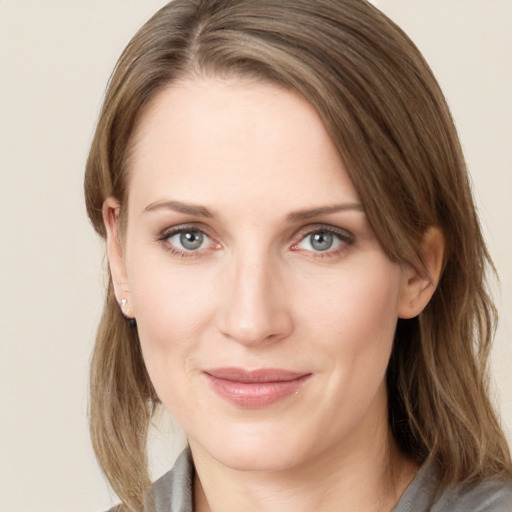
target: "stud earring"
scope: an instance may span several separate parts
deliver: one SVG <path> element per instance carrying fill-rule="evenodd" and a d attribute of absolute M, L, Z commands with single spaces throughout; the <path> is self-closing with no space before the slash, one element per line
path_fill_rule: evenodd
<path fill-rule="evenodd" d="M 137 326 L 136 319 L 134 318 L 130 318 L 125 316 L 126 319 L 128 320 L 131 327 L 134 328 Z M 127 303 L 127 299 L 125 298 L 119 300 L 119 304 L 122 310 L 126 305 Z M 123 315 L 124 316 L 124 312 Z"/>

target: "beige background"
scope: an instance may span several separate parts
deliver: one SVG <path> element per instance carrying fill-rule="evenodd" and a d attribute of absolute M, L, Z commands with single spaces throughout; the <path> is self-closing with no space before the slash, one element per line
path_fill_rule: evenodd
<path fill-rule="evenodd" d="M 0 261 L 0 408 L 0 511 L 37 512 L 92 512 L 106 509 L 112 500 L 96 465 L 87 434 L 87 367 L 101 306 L 103 285 L 101 245 L 87 223 L 82 199 L 82 174 L 89 143 L 107 79 L 120 51 L 143 21 L 165 1 L 161 0 L 90 0 L 84 3 L 59 0 L 0 0 L 0 217 L 2 222 Z M 512 0 L 377 0 L 378 5 L 407 31 L 427 57 L 444 88 L 455 117 L 466 152 L 484 228 L 502 280 L 500 304 L 501 322 L 492 363 L 498 396 L 509 436 L 512 428 L 512 401 L 508 392 L 512 385 L 512 235 Z M 163 471 L 182 441 L 155 434 L 153 446 L 154 474 Z"/>

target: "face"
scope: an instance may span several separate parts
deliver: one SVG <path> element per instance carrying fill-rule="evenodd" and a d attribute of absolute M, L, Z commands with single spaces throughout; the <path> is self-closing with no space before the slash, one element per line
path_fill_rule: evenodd
<path fill-rule="evenodd" d="M 408 280 L 402 269 L 387 258 L 369 224 L 352 183 L 333 144 L 315 110 L 300 96 L 275 86 L 252 82 L 197 79 L 169 87 L 152 102 L 137 128 L 130 164 L 128 218 L 122 252 L 111 242 L 110 259 L 118 299 L 127 298 L 126 314 L 136 317 L 144 359 L 159 398 L 188 434 L 191 444 L 231 468 L 252 469 L 292 467 L 329 451 L 345 451 L 368 442 L 378 426 L 387 427 L 387 415 L 384 379 L 397 319 L 407 295 Z M 115 199 L 108 199 L 103 210 L 111 237 L 116 238 Z"/>

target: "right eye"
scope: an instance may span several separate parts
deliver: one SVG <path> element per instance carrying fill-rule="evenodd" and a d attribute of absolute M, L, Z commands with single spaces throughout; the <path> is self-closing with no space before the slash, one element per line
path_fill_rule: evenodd
<path fill-rule="evenodd" d="M 218 245 L 207 235 L 202 230 L 191 227 L 178 227 L 167 231 L 162 235 L 161 240 L 165 242 L 172 253 L 183 256 L 192 255 L 191 253 L 195 253 L 207 249 L 216 248 Z"/>

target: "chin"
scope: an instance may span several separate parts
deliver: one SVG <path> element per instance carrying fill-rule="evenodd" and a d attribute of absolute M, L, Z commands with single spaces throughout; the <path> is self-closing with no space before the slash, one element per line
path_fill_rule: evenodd
<path fill-rule="evenodd" d="M 291 469 L 295 467 L 299 464 L 299 460 L 296 454 L 283 453 L 282 450 L 277 451 L 272 448 L 261 450 L 263 449 L 248 450 L 237 450 L 220 453 L 216 459 L 225 466 L 237 471 L 258 472 L 277 472 Z"/>
<path fill-rule="evenodd" d="M 212 436 L 211 442 L 202 443 L 202 450 L 204 450 L 219 463 L 234 470 L 241 471 L 253 471 L 276 472 L 290 469 L 300 465 L 300 463 L 314 454 L 309 454 L 305 442 L 298 442 L 299 436 L 291 436 L 287 433 L 279 432 L 270 433 L 270 429 L 260 430 L 251 433 L 245 432 L 225 432 L 219 437 Z M 220 443 L 218 439 L 224 439 Z"/>

